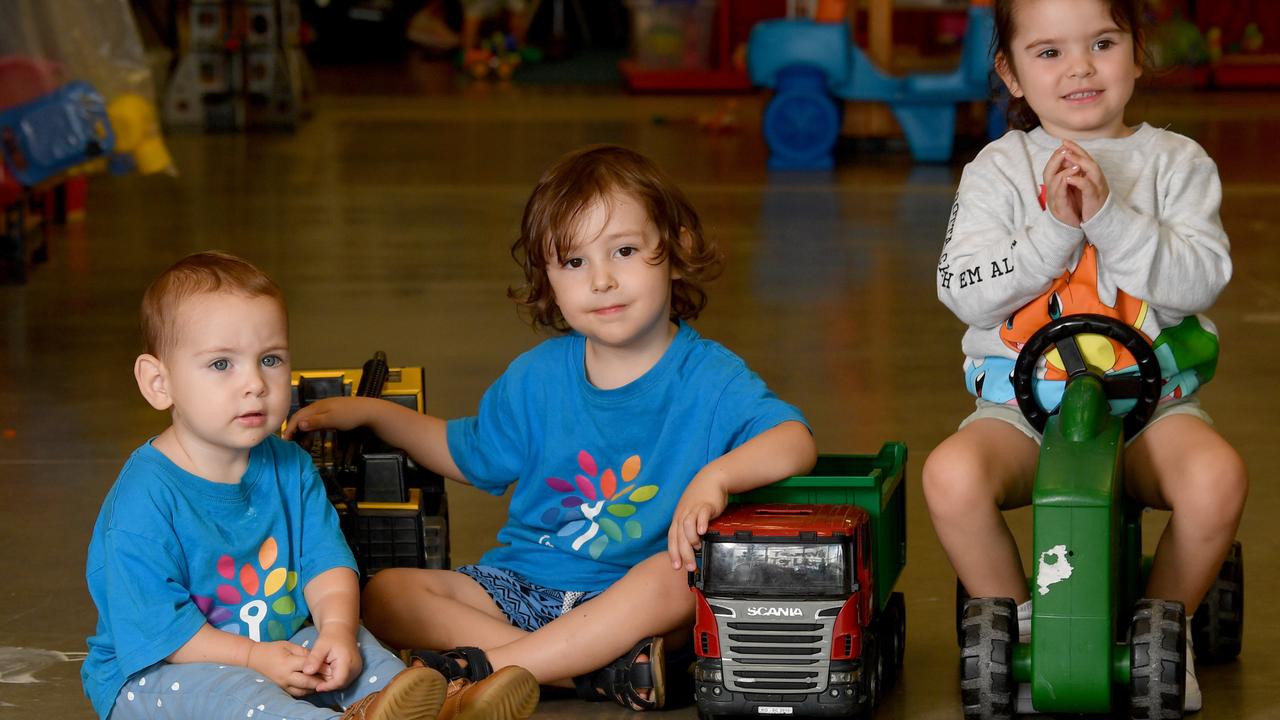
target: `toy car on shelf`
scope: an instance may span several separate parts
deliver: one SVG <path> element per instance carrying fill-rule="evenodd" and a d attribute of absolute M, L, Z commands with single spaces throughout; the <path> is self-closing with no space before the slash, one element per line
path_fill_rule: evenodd
<path fill-rule="evenodd" d="M 344 432 L 330 430 L 300 433 L 295 438 L 311 455 L 340 518 L 341 527 L 359 566 L 362 582 L 380 570 L 392 567 L 449 568 L 448 504 L 442 477 L 416 464 L 403 450 L 389 447 L 365 429 Z M 308 370 L 292 372 L 293 394 L 290 415 L 314 401 L 329 397 L 357 395 L 392 401 L 420 413 L 425 411 L 425 385 L 422 367 L 388 367 L 384 353 L 379 352 L 360 369 Z"/>
<path fill-rule="evenodd" d="M 906 562 L 904 475 L 907 449 L 902 443 L 886 443 L 877 455 L 821 455 L 811 475 L 790 478 L 731 499 L 732 505 L 709 525 L 698 554 L 698 569 L 689 580 L 697 597 L 694 636 L 696 698 L 700 715 L 705 718 L 739 715 L 783 715 L 813 717 L 869 717 L 883 691 L 894 684 L 904 661 L 906 610 L 902 593 L 892 590 Z"/>

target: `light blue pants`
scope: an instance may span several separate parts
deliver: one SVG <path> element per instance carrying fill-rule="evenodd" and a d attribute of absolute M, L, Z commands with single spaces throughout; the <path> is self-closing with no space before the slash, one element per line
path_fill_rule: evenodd
<path fill-rule="evenodd" d="M 202 663 L 176 664 L 159 662 L 132 676 L 118 694 L 109 720 L 232 720 L 331 720 L 342 715 L 334 707 L 346 708 L 369 693 L 380 690 L 405 667 L 397 656 L 387 650 L 362 626 L 357 639 L 363 661 L 363 671 L 346 688 L 296 699 L 258 672 L 243 667 Z M 314 626 L 306 626 L 289 640 L 304 647 L 310 647 L 318 635 Z"/>

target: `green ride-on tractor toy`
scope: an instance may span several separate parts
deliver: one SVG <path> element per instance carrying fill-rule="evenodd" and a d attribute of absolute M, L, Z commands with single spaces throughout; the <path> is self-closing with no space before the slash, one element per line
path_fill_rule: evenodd
<path fill-rule="evenodd" d="M 1123 495 L 1123 444 L 1147 423 L 1160 398 L 1162 381 L 1158 359 L 1149 342 L 1131 326 L 1101 315 L 1070 315 L 1051 322 L 1030 338 L 1014 365 L 1013 384 L 1020 410 L 1043 435 L 1033 494 L 1032 642 L 1020 645 L 1015 605 L 1010 598 L 969 598 L 958 588 L 958 630 L 961 647 L 961 694 L 966 719 L 997 720 L 1014 717 L 1017 683 L 1029 683 L 1034 709 L 1052 713 L 1110 713 L 1128 707 L 1129 718 L 1181 718 L 1185 688 L 1185 610 L 1180 602 L 1141 597 L 1148 565 L 1141 554 L 1141 506 Z M 1239 655 L 1243 616 L 1243 569 L 1239 545 L 1234 544 L 1219 578 L 1192 620 L 1197 659 L 1210 662 L 1229 660 Z M 1137 374 L 1104 375 L 1087 364 L 1075 337 L 1089 333 L 1117 341 L 1135 357 Z M 1051 415 L 1034 395 L 1033 378 L 1040 357 L 1056 348 L 1068 377 L 1058 410 Z M 1133 400 L 1133 406 L 1122 418 L 1111 414 L 1110 400 Z"/>

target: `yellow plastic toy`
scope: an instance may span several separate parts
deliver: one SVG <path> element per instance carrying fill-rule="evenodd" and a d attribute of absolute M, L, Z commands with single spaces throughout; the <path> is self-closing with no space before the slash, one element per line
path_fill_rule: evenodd
<path fill-rule="evenodd" d="M 116 139 L 116 153 L 131 155 L 139 172 L 143 174 L 162 172 L 176 174 L 172 159 L 162 138 L 154 106 L 140 95 L 133 93 L 122 93 L 108 104 L 107 111 Z"/>

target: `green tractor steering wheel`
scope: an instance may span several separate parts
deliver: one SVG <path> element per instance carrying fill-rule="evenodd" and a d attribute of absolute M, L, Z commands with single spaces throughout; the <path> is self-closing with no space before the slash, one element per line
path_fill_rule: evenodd
<path fill-rule="evenodd" d="M 1138 330 L 1118 320 L 1098 314 L 1077 314 L 1061 317 L 1044 326 L 1031 336 L 1017 358 L 1012 379 L 1016 399 L 1020 409 L 1030 424 L 1042 433 L 1052 411 L 1046 410 L 1035 396 L 1033 382 L 1039 359 L 1051 349 L 1057 348 L 1069 380 L 1091 373 L 1098 377 L 1109 400 L 1134 399 L 1136 404 L 1124 415 L 1123 423 L 1125 439 L 1134 437 L 1150 418 L 1160 398 L 1162 379 L 1158 360 L 1150 343 Z M 1075 337 L 1093 333 L 1118 342 L 1135 357 L 1138 375 L 1107 376 L 1089 367 Z"/>

